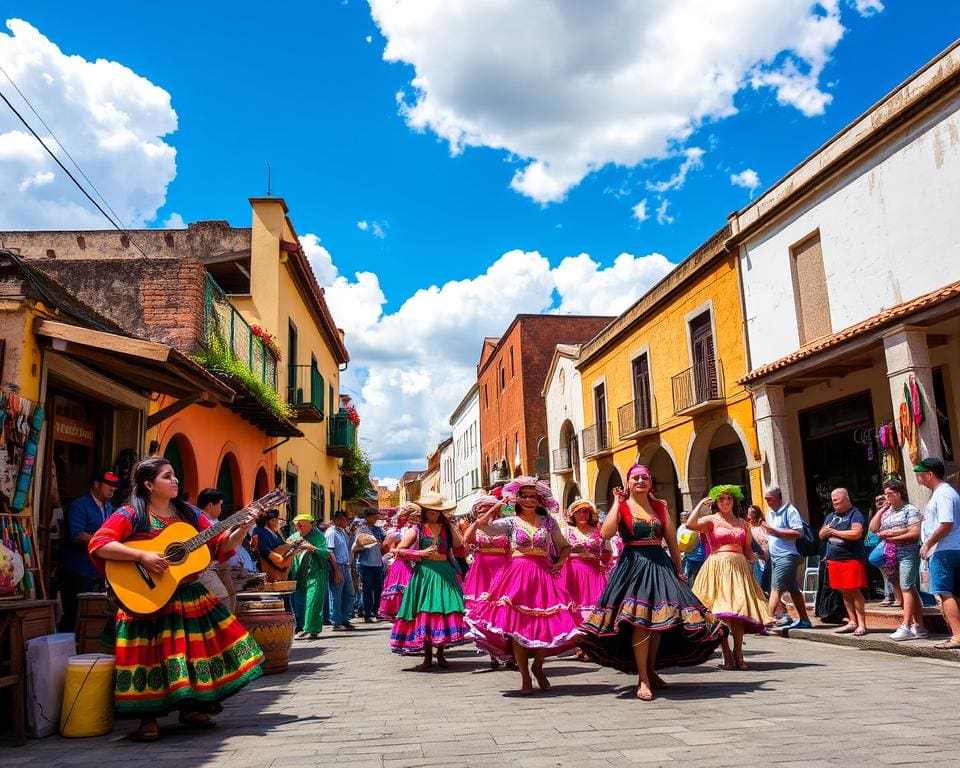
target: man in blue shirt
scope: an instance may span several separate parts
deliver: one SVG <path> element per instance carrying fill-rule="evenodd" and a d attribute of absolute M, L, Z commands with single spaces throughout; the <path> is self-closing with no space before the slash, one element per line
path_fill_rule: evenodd
<path fill-rule="evenodd" d="M 789 593 L 792 599 L 799 618 L 793 622 L 789 618 L 777 624 L 782 628 L 799 629 L 808 629 L 812 627 L 806 607 L 805 599 L 799 587 L 797 572 L 801 559 L 796 547 L 796 542 L 803 534 L 803 525 L 800 513 L 792 504 L 784 502 L 780 487 L 771 487 L 766 492 L 764 497 L 769 509 L 763 526 L 768 535 L 768 546 L 772 571 L 769 607 L 771 614 L 775 613 L 783 592 Z"/>
<path fill-rule="evenodd" d="M 380 511 L 376 508 L 368 508 L 365 513 L 365 523 L 357 528 L 353 549 L 357 554 L 360 574 L 362 595 L 362 607 L 365 624 L 377 621 L 381 594 L 384 580 L 382 553 L 382 543 L 385 537 L 383 529 L 377 525 Z M 360 540 L 367 536 L 373 537 L 375 541 L 366 545 Z"/>
<path fill-rule="evenodd" d="M 61 621 L 61 629 L 72 633 L 75 629 L 78 594 L 86 592 L 101 592 L 104 588 L 103 581 L 97 573 L 88 555 L 87 546 L 92 536 L 113 512 L 112 498 L 121 481 L 112 471 L 106 470 L 95 477 L 90 490 L 70 503 L 66 511 L 66 522 L 67 538 L 64 548 L 61 588 L 63 615 Z"/>
<path fill-rule="evenodd" d="M 344 510 L 338 510 L 333 517 L 333 524 L 325 532 L 328 549 L 334 557 L 340 570 L 344 577 L 340 583 L 328 583 L 329 607 L 330 618 L 334 631 L 354 630 L 356 628 L 350 623 L 355 598 L 351 568 L 351 537 L 348 527 L 348 515 Z"/>

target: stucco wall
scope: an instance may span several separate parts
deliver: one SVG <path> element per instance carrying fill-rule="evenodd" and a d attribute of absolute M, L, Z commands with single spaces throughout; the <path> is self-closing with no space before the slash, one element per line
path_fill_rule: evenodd
<path fill-rule="evenodd" d="M 563 424 L 569 420 L 572 426 L 579 444 L 581 433 L 584 427 L 584 407 L 580 373 L 575 367 L 572 359 L 564 355 L 559 355 L 545 393 L 545 401 L 551 475 L 550 482 L 555 498 L 564 504 L 566 490 L 571 482 L 577 482 L 581 497 L 590 498 L 589 489 L 584 487 L 584 481 L 587 476 L 586 462 L 583 458 L 582 451 L 577 451 L 576 467 L 565 473 L 556 473 L 553 461 L 553 452 L 561 447 L 561 437 Z"/>
<path fill-rule="evenodd" d="M 781 221 L 748 240 L 743 247 L 743 282 L 752 367 L 759 367 L 795 351 L 800 345 L 790 267 L 790 248 L 819 229 L 834 333 L 888 308 L 960 279 L 960 228 L 956 226 L 957 192 L 960 187 L 960 100 L 955 97 L 926 119 L 902 133 Z"/>

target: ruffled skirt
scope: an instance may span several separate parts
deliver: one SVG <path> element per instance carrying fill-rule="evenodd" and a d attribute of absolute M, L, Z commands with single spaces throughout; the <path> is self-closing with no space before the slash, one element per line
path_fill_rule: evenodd
<path fill-rule="evenodd" d="M 378 616 L 392 621 L 395 619 L 403 598 L 404 592 L 411 579 L 413 572 L 413 565 L 407 560 L 397 558 L 391 565 L 387 573 L 382 592 Z"/>
<path fill-rule="evenodd" d="M 257 643 L 238 620 L 198 582 L 179 586 L 169 603 L 158 612 L 149 616 L 136 616 L 119 608 L 116 619 L 115 676 L 115 704 L 118 717 L 156 718 L 178 709 L 199 711 L 232 695 L 262 674 L 263 653 Z"/>
<path fill-rule="evenodd" d="M 769 613 L 768 604 L 747 560 L 741 553 L 719 552 L 709 556 L 699 571 L 693 586 L 693 592 L 718 619 L 743 621 L 746 632 L 764 633 L 764 625 L 772 620 Z"/>
<path fill-rule="evenodd" d="M 710 657 L 725 635 L 726 629 L 706 608 L 678 577 L 673 562 L 660 546 L 625 547 L 596 606 L 581 628 L 584 633 L 579 644 L 589 658 L 603 665 L 633 673 L 637 671 L 632 645 L 633 629 L 638 626 L 662 633 L 656 663 L 657 668 L 698 665 Z"/>
<path fill-rule="evenodd" d="M 549 560 L 545 557 L 514 556 L 495 579 L 486 595 L 477 600 L 468 620 L 478 647 L 503 662 L 513 658 L 512 640 L 531 650 L 548 651 L 552 656 L 574 648 L 578 636 L 581 617 L 573 601 L 551 571 Z"/>
<path fill-rule="evenodd" d="M 406 588 L 391 632 L 390 643 L 392 652 L 404 654 L 416 654 L 422 652 L 427 641 L 434 647 L 454 646 L 468 643 L 468 628 L 464 620 L 465 607 L 461 588 L 452 564 L 445 560 L 421 560 L 417 564 Z"/>
<path fill-rule="evenodd" d="M 509 555 L 505 551 L 501 553 L 479 551 L 474 553 L 474 559 L 463 582 L 463 595 L 468 617 L 475 610 L 477 601 L 483 598 L 488 592 L 491 585 L 510 559 Z"/>
<path fill-rule="evenodd" d="M 574 606 L 581 614 L 582 620 L 586 620 L 592 612 L 606 585 L 607 575 L 600 560 L 592 558 L 583 558 L 570 556 L 566 561 L 560 574 L 561 583 L 574 602 Z"/>

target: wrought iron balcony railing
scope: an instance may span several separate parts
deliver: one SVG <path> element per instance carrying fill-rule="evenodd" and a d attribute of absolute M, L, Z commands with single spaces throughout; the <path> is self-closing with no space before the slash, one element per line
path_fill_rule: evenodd
<path fill-rule="evenodd" d="M 655 429 L 657 425 L 655 398 L 633 400 L 619 407 L 618 412 L 619 431 L 621 438 L 631 437 L 645 431 Z"/>
<path fill-rule="evenodd" d="M 555 473 L 569 472 L 572 468 L 572 453 L 569 446 L 559 448 L 552 451 L 552 471 Z"/>
<path fill-rule="evenodd" d="M 293 421 L 298 422 L 318 422 L 324 419 L 324 391 L 325 383 L 323 377 L 314 364 L 287 367 L 290 378 L 287 389 L 287 401 L 293 411 Z"/>
<path fill-rule="evenodd" d="M 672 388 L 674 413 L 680 415 L 705 410 L 718 404 L 724 398 L 723 375 L 721 362 L 717 360 L 697 364 L 677 375 L 672 377 Z"/>
<path fill-rule="evenodd" d="M 610 435 L 610 422 L 602 422 L 591 426 L 582 431 L 581 437 L 584 455 L 588 457 L 610 450 L 611 446 Z"/>

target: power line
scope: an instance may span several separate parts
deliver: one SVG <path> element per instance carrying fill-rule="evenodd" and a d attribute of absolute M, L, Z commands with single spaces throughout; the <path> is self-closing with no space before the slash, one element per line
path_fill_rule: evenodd
<path fill-rule="evenodd" d="M 33 106 L 31 102 L 4 68 L 0 64 L 0 71 L 6 78 L 14 88 L 18 94 L 40 123 L 50 135 L 74 166 L 79 173 L 96 194 L 100 200 L 124 229 L 127 228 L 125 224 L 117 213 L 109 204 L 103 195 L 85 173 L 67 149 Z"/>
<path fill-rule="evenodd" d="M 44 149 L 82 193 L 113 226 L 117 230 L 127 236 L 144 257 L 148 257 L 142 247 L 131 238 L 128 232 L 113 219 L 79 182 L 71 172 L 48 146 L 21 114 L 13 105 L 1 90 L 0 97 L 27 129 L 36 139 Z"/>

